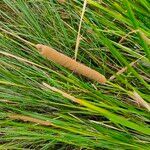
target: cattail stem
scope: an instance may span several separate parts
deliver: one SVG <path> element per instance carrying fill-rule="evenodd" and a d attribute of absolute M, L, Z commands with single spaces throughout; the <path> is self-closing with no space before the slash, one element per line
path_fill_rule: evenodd
<path fill-rule="evenodd" d="M 25 43 L 34 47 L 35 47 L 35 44 L 22 38 L 16 34 L 8 31 L 0 27 L 0 30 L 7 34 L 8 34 L 20 40 Z"/>
<path fill-rule="evenodd" d="M 100 83 L 104 83 L 106 82 L 106 78 L 103 75 L 96 71 L 88 67 L 83 64 L 82 64 L 67 56 L 63 54 L 58 52 L 52 48 L 49 47 L 41 44 L 37 44 L 36 47 L 39 51 L 41 55 L 42 55 L 48 59 L 69 69 L 78 74 L 80 74 L 88 78 L 96 81 Z"/>

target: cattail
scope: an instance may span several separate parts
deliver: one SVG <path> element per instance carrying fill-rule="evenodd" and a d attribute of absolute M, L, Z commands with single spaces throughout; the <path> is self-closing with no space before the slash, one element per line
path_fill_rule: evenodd
<path fill-rule="evenodd" d="M 39 51 L 41 55 L 42 55 L 48 59 L 69 69 L 78 74 L 80 74 L 88 78 L 96 81 L 100 83 L 104 83 L 106 82 L 106 78 L 103 75 L 96 71 L 88 67 L 83 64 L 82 64 L 67 56 L 63 54 L 58 52 L 52 48 L 49 47 L 41 44 L 37 44 L 36 47 Z"/>

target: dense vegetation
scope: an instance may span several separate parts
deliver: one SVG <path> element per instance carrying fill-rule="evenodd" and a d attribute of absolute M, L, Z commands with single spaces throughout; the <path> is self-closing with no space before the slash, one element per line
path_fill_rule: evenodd
<path fill-rule="evenodd" d="M 59 1 L 51 0 L 1 0 L 0 3 L 0 149 L 39 149 L 43 150 L 50 149 L 68 150 L 95 149 L 133 149 L 150 150 L 150 116 L 149 114 L 150 108 L 149 104 L 150 100 L 150 51 L 149 47 L 150 43 L 150 0 L 88 0 L 81 27 L 81 34 L 79 47 L 77 55 L 77 61 L 81 62 L 104 75 L 107 79 L 106 84 L 101 84 L 74 73 L 67 69 L 41 56 L 33 45 L 40 43 L 50 46 L 62 53 L 73 58 L 75 54 L 76 40 L 84 1 L 74 0 Z"/>

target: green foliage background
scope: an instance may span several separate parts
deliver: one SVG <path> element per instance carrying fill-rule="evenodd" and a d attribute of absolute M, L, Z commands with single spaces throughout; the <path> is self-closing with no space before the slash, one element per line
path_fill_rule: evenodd
<path fill-rule="evenodd" d="M 150 0 L 105 0 L 101 1 L 95 0 L 87 0 L 87 8 L 83 20 L 81 32 L 82 37 L 80 44 L 77 60 L 105 75 L 108 80 L 107 83 L 102 85 L 73 73 L 61 66 L 43 58 L 33 46 L 27 44 L 11 35 L 1 30 L 2 29 L 19 36 L 26 40 L 36 44 L 40 43 L 48 45 L 65 54 L 73 58 L 83 1 L 77 0 L 68 0 L 63 3 L 52 0 L 2 0 L 0 3 L 0 149 L 39 149 L 43 150 L 50 149 L 58 149 L 62 150 L 75 149 L 115 149 L 119 150 L 126 149 L 134 149 L 149 150 L 150 146 L 149 111 L 143 107 L 139 103 L 137 98 L 131 98 L 132 91 L 136 91 L 145 102 L 149 103 L 150 99 L 150 77 L 150 51 L 149 47 L 150 27 Z M 13 114 L 18 114 L 50 122 L 56 126 L 43 126 L 32 122 L 20 120 L 15 120 L 8 117 Z M 63 96 L 44 87 L 43 82 L 84 101 L 84 105 L 76 104 Z M 115 74 L 124 67 L 128 69 L 113 80 L 108 79 Z M 136 61 L 133 67 L 129 64 Z"/>

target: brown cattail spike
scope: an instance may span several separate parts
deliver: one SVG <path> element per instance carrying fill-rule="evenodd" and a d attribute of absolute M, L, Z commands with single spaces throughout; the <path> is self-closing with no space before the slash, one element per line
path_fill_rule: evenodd
<path fill-rule="evenodd" d="M 41 55 L 42 55 L 48 59 L 69 69 L 76 73 L 80 74 L 88 78 L 96 81 L 100 83 L 104 83 L 106 82 L 106 78 L 103 75 L 96 71 L 88 67 L 83 64 L 82 64 L 67 56 L 63 54 L 58 52 L 52 48 L 49 47 L 41 44 L 37 44 L 36 47 L 39 51 Z"/>

